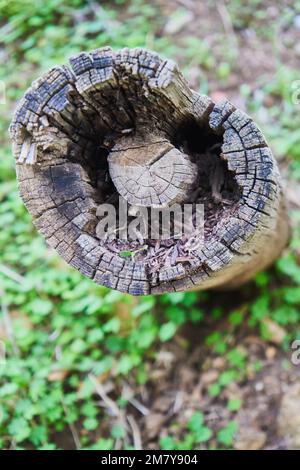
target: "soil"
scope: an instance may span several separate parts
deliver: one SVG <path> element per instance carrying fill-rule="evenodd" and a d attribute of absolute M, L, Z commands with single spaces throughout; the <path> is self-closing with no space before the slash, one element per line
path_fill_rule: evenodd
<path fill-rule="evenodd" d="M 134 416 L 142 444 L 144 449 L 158 449 L 160 440 L 167 435 L 179 441 L 184 438 L 187 422 L 194 412 L 200 409 L 204 414 L 206 423 L 215 433 L 233 419 L 238 423 L 239 430 L 232 445 L 236 449 L 290 449 L 300 438 L 300 428 L 293 429 L 292 441 L 287 429 L 294 422 L 293 413 L 298 411 L 294 408 L 283 406 L 285 402 L 291 403 L 289 396 L 300 383 L 300 368 L 291 364 L 291 353 L 283 353 L 281 345 L 284 330 L 279 327 L 273 331 L 269 341 L 262 340 L 257 330 L 248 328 L 246 316 L 238 328 L 232 326 L 228 320 L 227 313 L 240 309 L 257 295 L 255 284 L 250 283 L 236 292 L 217 292 L 206 301 L 199 302 L 198 308 L 205 312 L 204 321 L 197 325 L 189 324 L 181 328 L 172 341 L 161 347 L 154 362 L 145 364 L 150 378 L 144 386 L 137 387 L 134 381 L 123 382 L 117 392 L 114 383 L 106 383 L 109 396 L 117 399 L 118 393 L 130 390 L 134 401 L 129 402 L 125 410 L 125 414 Z M 247 354 L 247 369 L 241 369 L 241 377 L 224 388 L 215 398 L 209 394 L 209 386 L 216 383 L 221 374 L 229 367 L 222 354 L 213 353 L 205 343 L 205 338 L 216 331 L 224 332 L 229 346 Z M 235 412 L 229 411 L 227 404 L 230 399 L 241 400 L 241 408 Z M 220 304 L 226 310 L 220 319 L 213 319 L 213 313 Z M 294 399 L 299 409 L 300 390 Z M 130 432 L 128 438 L 131 443 L 135 440 Z"/>
<path fill-rule="evenodd" d="M 202 344 L 184 352 L 181 342 L 185 340 L 185 335 L 201 334 L 202 330 L 193 328 L 193 332 L 187 331 L 177 338 L 177 343 L 159 353 L 160 367 L 151 371 L 152 380 L 147 385 L 147 397 L 149 413 L 146 417 L 140 419 L 144 446 L 148 448 L 158 448 L 157 440 L 171 433 L 178 441 L 184 437 L 182 430 L 186 428 L 186 423 L 199 406 L 204 414 L 207 425 L 216 432 L 233 418 L 239 424 L 239 431 L 234 440 L 233 447 L 237 449 L 268 449 L 289 448 L 289 441 L 278 433 L 277 426 L 277 419 L 284 390 L 300 378 L 300 369 L 294 368 L 288 371 L 283 369 L 282 364 L 285 356 L 273 346 L 262 341 L 257 337 L 241 332 L 241 339 L 234 344 L 240 349 L 248 351 L 248 356 L 253 364 L 259 360 L 262 366 L 262 372 L 255 374 L 251 366 L 247 372 L 245 378 L 238 383 L 234 382 L 223 390 L 217 398 L 211 397 L 208 392 L 208 386 L 215 382 L 224 369 L 225 364 L 221 357 L 207 356 L 207 350 Z M 239 399 L 242 403 L 241 409 L 236 413 L 230 412 L 226 406 L 229 399 Z M 171 426 L 176 422 L 177 426 Z"/>
<path fill-rule="evenodd" d="M 217 293 L 207 301 L 199 303 L 199 307 L 205 311 L 205 320 L 197 325 L 188 324 L 181 328 L 172 341 L 161 347 L 155 359 L 145 364 L 149 378 L 145 385 L 139 386 L 129 377 L 117 384 L 111 380 L 102 382 L 106 393 L 116 405 L 119 395 L 131 397 L 117 419 L 106 401 L 99 400 L 99 405 L 107 410 L 102 422 L 101 435 L 95 436 L 95 440 L 105 435 L 106 428 L 108 437 L 113 422 L 123 417 L 131 417 L 135 424 L 134 430 L 128 427 L 126 439 L 128 444 L 132 445 L 138 441 L 144 449 L 160 449 L 160 440 L 169 435 L 176 441 L 183 440 L 186 435 L 187 423 L 193 414 L 200 409 L 204 415 L 206 424 L 213 432 L 214 437 L 209 446 L 220 448 L 220 444 L 214 438 L 219 430 L 233 420 L 238 423 L 238 431 L 231 446 L 236 450 L 283 449 L 299 448 L 300 436 L 299 419 L 300 411 L 300 367 L 292 365 L 290 353 L 284 353 L 280 345 L 284 331 L 274 331 L 269 341 L 262 340 L 257 331 L 248 328 L 246 317 L 239 327 L 232 327 L 225 312 L 220 319 L 213 319 L 212 312 L 221 304 L 228 313 L 238 309 L 255 295 L 255 285 L 251 283 L 238 291 L 227 293 Z M 240 369 L 241 377 L 223 388 L 216 397 L 211 396 L 209 389 L 211 385 L 217 382 L 221 374 L 230 368 L 223 354 L 214 353 L 205 343 L 205 338 L 216 330 L 226 334 L 226 339 L 231 347 L 247 354 L 246 367 Z M 54 435 L 54 439 L 61 448 L 68 449 L 75 448 L 69 431 Z M 241 406 L 238 411 L 229 411 L 228 406 L 229 400 L 240 400 Z M 200 448 L 208 448 L 203 443 Z M 82 427 L 77 422 L 77 428 Z"/>
<path fill-rule="evenodd" d="M 246 302 L 254 299 L 256 294 L 253 282 L 238 291 L 215 293 L 208 302 L 199 303 L 199 309 L 204 310 L 205 320 L 198 325 L 190 324 L 181 329 L 174 339 L 159 350 L 156 359 L 146 365 L 149 377 L 146 385 L 137 387 L 136 383 L 129 379 L 118 385 L 109 382 L 105 384 L 107 394 L 114 400 L 125 390 L 133 397 L 123 411 L 133 417 L 136 427 L 128 432 L 128 444 L 140 438 L 143 449 L 158 449 L 160 439 L 168 435 L 180 440 L 183 436 L 187 421 L 195 411 L 203 410 L 207 425 L 216 432 L 233 418 L 239 424 L 239 431 L 234 440 L 233 447 L 237 449 L 287 449 L 294 446 L 288 431 L 288 422 L 293 422 L 293 410 L 289 413 L 284 404 L 300 380 L 300 367 L 292 366 L 290 353 L 284 353 L 281 345 L 282 331 L 275 328 L 271 341 L 262 341 L 258 331 L 248 327 L 246 319 L 233 333 L 226 314 L 240 308 Z M 238 30 L 233 28 L 220 1 L 217 8 L 210 8 L 209 3 L 201 0 L 157 0 L 165 20 L 160 32 L 161 37 L 166 35 L 170 16 L 177 6 L 184 8 L 190 13 L 190 19 L 171 37 L 175 45 L 188 35 L 206 41 L 222 62 L 222 51 L 216 39 L 223 35 L 227 44 L 239 49 L 239 59 L 226 83 L 220 84 L 213 71 L 205 71 L 213 99 L 217 101 L 226 97 L 241 109 L 245 109 L 245 103 L 238 86 L 247 83 L 253 92 L 272 77 L 276 69 L 276 59 L 272 42 L 259 36 L 251 27 Z M 222 354 L 212 353 L 203 340 L 214 331 L 226 332 L 231 347 L 247 352 L 247 366 L 240 379 L 227 386 L 215 398 L 210 395 L 209 388 L 228 367 Z M 299 39 L 300 30 L 282 28 L 278 33 L 280 63 L 295 65 L 295 58 L 292 50 L 285 46 L 286 40 L 296 43 Z M 266 16 L 262 27 L 268 28 L 274 18 L 279 18 L 282 2 L 265 1 Z M 186 76 L 191 86 L 197 89 L 202 76 L 200 67 L 192 63 Z M 68 430 L 54 437 L 59 447 L 69 449 L 75 446 Z M 241 400 L 242 407 L 234 413 L 227 408 L 229 398 Z M 212 313 L 220 304 L 226 313 L 218 320 L 214 319 Z M 107 424 L 107 437 L 111 426 L 104 418 L 101 435 Z M 292 431 L 300 443 L 300 426 Z M 256 367 L 259 362 L 261 368 L 258 373 Z M 179 65 L 184 61 L 178 56 Z"/>
<path fill-rule="evenodd" d="M 205 321 L 197 325 L 186 326 L 176 335 L 175 340 L 161 349 L 155 362 L 148 366 L 150 381 L 138 390 L 131 384 L 135 396 L 147 409 L 146 417 L 131 404 L 126 411 L 134 415 L 140 431 L 143 449 L 157 449 L 161 438 L 168 435 L 180 440 L 189 418 L 200 407 L 209 426 L 216 431 L 234 418 L 240 427 L 233 444 L 234 449 L 287 449 L 296 447 L 300 440 L 300 427 L 292 429 L 293 439 L 288 431 L 288 422 L 294 422 L 292 413 L 300 413 L 299 406 L 287 411 L 284 404 L 300 382 L 300 367 L 292 366 L 290 354 L 282 351 L 282 332 L 278 331 L 269 342 L 262 340 L 258 333 L 247 327 L 246 321 L 232 336 L 227 319 L 215 320 L 211 318 L 214 307 L 221 305 L 229 312 L 255 297 L 255 285 L 251 283 L 236 292 L 215 293 L 209 302 L 198 305 L 205 313 Z M 300 31 L 295 28 L 285 28 L 284 23 L 277 33 L 279 56 L 275 57 L 274 46 L 268 39 L 261 37 L 250 27 L 238 30 L 233 28 L 222 7 L 210 8 L 209 3 L 198 0 L 178 0 L 174 2 L 157 0 L 166 19 L 161 31 L 162 37 L 166 34 L 168 19 L 175 8 L 174 3 L 190 12 L 190 19 L 172 38 L 175 44 L 188 35 L 206 41 L 218 56 L 216 39 L 224 34 L 226 42 L 239 49 L 239 58 L 226 83 L 220 84 L 213 71 L 204 71 L 209 84 L 212 98 L 217 101 L 226 97 L 241 109 L 245 109 L 245 103 L 238 86 L 247 83 L 253 93 L 272 78 L 277 68 L 277 60 L 295 67 L 297 60 L 292 47 L 286 46 L 287 42 L 295 44 L 299 41 Z M 204 338 L 215 331 L 229 331 L 231 346 L 247 352 L 248 366 L 242 379 L 225 388 L 217 397 L 211 397 L 208 391 L 209 385 L 215 383 L 222 372 L 228 368 L 222 355 L 213 354 L 204 343 Z M 265 1 L 266 16 L 261 27 L 267 29 L 274 19 L 280 17 L 281 3 Z M 197 89 L 201 75 L 200 68 L 191 64 L 186 76 L 191 86 Z M 242 406 L 237 412 L 228 411 L 227 404 L 232 397 L 241 400 Z M 254 370 L 258 360 L 262 369 L 258 372 Z M 222 49 L 218 55 L 222 62 Z M 285 163 L 281 162 L 283 172 Z M 182 60 L 178 57 L 179 66 Z"/>

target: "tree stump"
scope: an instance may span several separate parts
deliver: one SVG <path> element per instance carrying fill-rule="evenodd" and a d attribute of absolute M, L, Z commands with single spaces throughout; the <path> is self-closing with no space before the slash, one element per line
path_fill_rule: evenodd
<path fill-rule="evenodd" d="M 72 57 L 68 66 L 55 67 L 33 83 L 17 107 L 10 127 L 20 192 L 38 230 L 66 261 L 99 284 L 135 295 L 139 295 L 219 287 L 226 288 L 236 287 L 273 262 L 285 246 L 288 236 L 288 223 L 277 165 L 261 132 L 251 118 L 227 101 L 216 104 L 208 97 L 192 91 L 174 63 L 161 58 L 155 53 L 140 49 L 126 49 L 116 52 L 107 47 Z M 173 204 L 204 203 L 204 242 L 199 248 L 185 235 L 180 238 L 135 240 L 97 236 L 98 206 L 109 203 L 118 208 L 118 195 L 122 195 L 134 212 L 138 207 L 151 208 L 169 207 Z"/>

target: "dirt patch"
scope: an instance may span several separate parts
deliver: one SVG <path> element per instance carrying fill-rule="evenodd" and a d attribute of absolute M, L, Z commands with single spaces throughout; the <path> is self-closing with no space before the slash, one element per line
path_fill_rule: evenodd
<path fill-rule="evenodd" d="M 238 425 L 238 431 L 233 442 L 233 447 L 237 449 L 288 449 L 292 445 L 288 433 L 282 429 L 287 407 L 282 410 L 282 404 L 287 402 L 286 396 L 291 393 L 295 383 L 300 379 L 300 369 L 292 366 L 287 355 L 245 330 L 241 330 L 231 346 L 242 351 L 248 351 L 247 369 L 243 371 L 241 379 L 231 383 L 223 389 L 217 397 L 212 397 L 209 392 L 211 385 L 215 383 L 226 368 L 225 360 L 219 356 L 211 353 L 203 343 L 204 332 L 209 331 L 205 327 L 188 327 L 184 329 L 173 344 L 159 351 L 157 359 L 150 372 L 150 380 L 145 388 L 140 390 L 139 398 L 146 397 L 143 403 L 148 410 L 147 417 L 136 416 L 141 430 L 144 449 L 157 449 L 162 438 L 170 435 L 179 441 L 183 438 L 187 423 L 193 414 L 200 409 L 204 414 L 206 423 L 215 434 L 231 420 L 235 420 Z M 237 411 L 232 411 L 227 407 L 229 400 L 239 400 L 243 406 Z M 185 350 L 182 347 L 187 338 L 196 336 L 198 340 L 193 342 L 191 347 Z M 256 374 L 254 369 L 258 362 L 262 370 Z M 294 402 L 294 412 L 297 412 L 298 403 Z M 276 423 L 281 415 L 281 427 Z M 300 438 L 294 435 L 293 442 Z"/>

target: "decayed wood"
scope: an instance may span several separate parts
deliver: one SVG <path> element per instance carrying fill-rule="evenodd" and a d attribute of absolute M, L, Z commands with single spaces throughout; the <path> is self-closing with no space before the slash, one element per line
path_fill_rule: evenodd
<path fill-rule="evenodd" d="M 26 93 L 16 109 L 10 128 L 21 196 L 38 229 L 48 242 L 66 261 L 99 284 L 136 295 L 218 287 L 234 287 L 249 279 L 258 271 L 273 262 L 285 246 L 288 235 L 288 223 L 277 165 L 262 134 L 251 118 L 227 101 L 217 104 L 208 98 L 191 90 L 174 63 L 160 58 L 157 54 L 140 49 L 113 51 L 108 47 L 72 57 L 69 66 L 55 67 L 38 79 Z M 187 239 L 174 244 L 152 244 L 146 240 L 146 249 L 137 247 L 137 256 L 123 258 L 120 254 L 123 245 L 98 239 L 96 234 L 97 208 L 101 203 L 114 200 L 119 193 L 132 205 L 152 207 L 199 200 L 208 204 L 205 216 L 205 243 L 201 248 L 193 250 Z M 225 200 L 230 191 L 235 195 L 229 200 Z"/>
<path fill-rule="evenodd" d="M 188 155 L 182 152 L 171 144 L 169 140 L 150 135 L 140 136 L 135 135 L 128 137 L 124 137 L 119 140 L 108 155 L 108 159 L 110 176 L 116 188 L 121 196 L 127 200 L 129 204 L 150 207 L 160 207 L 169 206 L 173 204 L 183 202 L 188 199 L 188 193 L 195 179 L 197 172 L 197 166 L 191 162 Z"/>

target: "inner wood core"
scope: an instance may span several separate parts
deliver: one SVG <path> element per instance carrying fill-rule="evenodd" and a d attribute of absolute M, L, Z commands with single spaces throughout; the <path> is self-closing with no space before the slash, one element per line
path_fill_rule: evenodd
<path fill-rule="evenodd" d="M 101 163 L 102 172 L 97 181 L 98 188 L 106 187 L 102 201 L 114 204 L 118 212 L 120 195 L 129 203 L 129 222 L 132 220 L 130 206 L 160 207 L 174 203 L 195 205 L 204 204 L 204 241 L 213 240 L 217 235 L 216 227 L 222 220 L 226 221 L 235 213 L 241 197 L 241 192 L 233 172 L 229 170 L 221 149 L 223 142 L 222 136 L 217 135 L 208 127 L 188 119 L 177 127 L 173 137 L 169 139 L 151 132 L 147 135 L 133 132 L 129 135 L 120 136 L 110 151 L 103 155 L 101 161 L 106 160 L 107 164 L 105 173 Z M 125 240 L 118 236 L 103 242 L 105 247 L 113 253 L 128 252 L 133 253 L 135 261 L 144 261 L 153 275 L 166 265 L 174 266 L 179 262 L 188 267 L 193 261 L 193 251 L 190 245 L 190 241 L 185 235 L 176 239 L 173 232 L 169 239 L 160 240 L 148 238 L 143 240 Z M 175 181 L 176 165 L 179 170 L 175 187 L 172 193 L 163 192 L 163 188 L 170 187 L 170 181 Z M 117 230 L 122 225 L 118 219 Z M 151 219 L 149 219 L 149 229 L 151 226 Z M 168 185 L 164 186 L 166 178 Z M 166 199 L 161 199 L 163 193 Z"/>
<path fill-rule="evenodd" d="M 141 135 L 125 136 L 120 139 L 108 155 L 109 172 L 112 180 L 117 190 L 122 197 L 126 199 L 129 204 L 138 206 L 157 207 L 171 206 L 172 204 L 184 202 L 188 197 L 188 193 L 197 176 L 197 165 L 191 162 L 189 155 L 179 150 L 166 139 L 158 135 L 150 135 L 145 136 Z"/>

